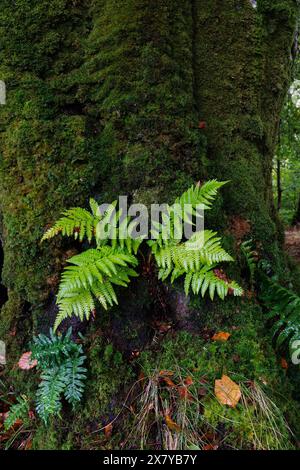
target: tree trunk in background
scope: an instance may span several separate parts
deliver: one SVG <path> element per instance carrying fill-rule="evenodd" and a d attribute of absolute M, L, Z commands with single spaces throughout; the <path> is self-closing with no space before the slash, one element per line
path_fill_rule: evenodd
<path fill-rule="evenodd" d="M 299 199 L 297 210 L 294 217 L 293 221 L 293 225 L 299 224 L 300 222 L 300 196 Z"/>
<path fill-rule="evenodd" d="M 278 260 L 279 254 L 278 237 L 272 199 L 271 169 L 282 103 L 291 77 L 291 52 L 296 21 L 296 0 L 259 0 L 255 9 L 249 0 L 94 0 L 88 9 L 84 0 L 39 0 L 14 2 L 2 0 L 0 16 L 0 77 L 7 85 L 7 104 L 0 109 L 0 171 L 1 236 L 4 248 L 3 280 L 9 291 L 9 300 L 1 311 L 0 336 L 6 335 L 27 304 L 37 313 L 55 292 L 67 245 L 40 245 L 39 241 L 46 227 L 53 222 L 64 208 L 86 203 L 91 194 L 108 203 L 114 195 L 127 194 L 134 200 L 145 203 L 170 201 L 193 182 L 214 177 L 231 182 L 224 191 L 224 204 L 210 215 L 211 224 L 218 228 L 227 228 L 230 218 L 240 217 L 250 222 L 251 236 L 264 246 L 267 254 Z"/>

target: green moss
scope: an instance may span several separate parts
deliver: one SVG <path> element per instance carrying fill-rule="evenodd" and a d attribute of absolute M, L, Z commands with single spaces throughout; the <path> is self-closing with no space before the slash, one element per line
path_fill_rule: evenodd
<path fill-rule="evenodd" d="M 220 6 L 213 1 L 196 1 L 195 64 L 196 68 L 197 98 L 202 117 L 207 123 L 206 133 L 208 141 L 209 155 L 208 173 L 220 179 L 230 180 L 231 184 L 224 188 L 224 205 L 229 216 L 239 215 L 251 221 L 252 229 L 251 237 L 262 243 L 266 256 L 273 260 L 275 269 L 282 269 L 282 263 L 280 249 L 281 238 L 278 234 L 278 222 L 274 215 L 272 198 L 271 177 L 272 160 L 277 139 L 278 121 L 284 97 L 291 79 L 292 66 L 290 56 L 296 21 L 297 2 L 293 0 L 275 2 L 260 0 L 257 9 L 252 8 L 250 2 L 240 2 L 229 0 Z M 224 218 L 224 213 L 220 212 L 219 216 Z"/>
<path fill-rule="evenodd" d="M 191 374 L 196 383 L 202 383 L 205 377 L 208 393 L 203 399 L 203 422 L 218 430 L 223 429 L 226 443 L 230 447 L 241 449 L 253 448 L 256 444 L 254 433 L 260 436 L 261 444 L 273 448 L 293 448 L 293 443 L 284 424 L 285 418 L 297 436 L 300 431 L 297 417 L 300 411 L 299 403 L 293 399 L 296 384 L 289 381 L 284 370 L 280 367 L 279 362 L 272 348 L 270 339 L 267 332 L 263 327 L 264 319 L 258 304 L 233 300 L 222 304 L 212 304 L 210 309 L 202 309 L 202 313 L 207 315 L 203 320 L 205 329 L 197 335 L 184 332 L 179 332 L 163 342 L 159 352 L 145 352 L 141 354 L 140 364 L 146 376 L 151 376 L 154 371 L 167 370 L 175 372 L 174 379 L 176 383 L 176 374 L 178 370 L 183 370 L 185 375 Z M 235 382 L 246 385 L 249 381 L 258 383 L 266 395 L 277 407 L 275 422 L 277 427 L 282 433 L 280 443 L 273 441 L 274 435 L 271 431 L 266 413 L 259 414 L 250 401 L 247 406 L 241 402 L 234 410 L 220 405 L 213 394 L 215 379 L 220 379 L 223 374 L 230 376 Z M 213 332 L 224 331 L 228 332 L 232 335 L 226 343 L 214 342 L 206 337 L 208 331 L 212 337 Z"/>

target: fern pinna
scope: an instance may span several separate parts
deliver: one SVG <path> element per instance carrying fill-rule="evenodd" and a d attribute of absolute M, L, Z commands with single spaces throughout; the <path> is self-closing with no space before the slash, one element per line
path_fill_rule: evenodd
<path fill-rule="evenodd" d="M 83 365 L 85 360 L 83 352 L 82 345 L 75 343 L 71 338 L 71 329 L 64 335 L 55 335 L 51 329 L 49 336 L 41 334 L 34 338 L 31 349 L 32 353 L 32 358 L 37 360 L 37 366 L 41 373 L 41 381 L 37 393 L 37 403 L 36 410 L 43 421 L 47 423 L 50 416 L 59 414 L 61 410 L 61 400 L 62 396 L 74 407 L 79 403 L 83 395 L 86 369 Z"/>
<path fill-rule="evenodd" d="M 62 276 L 57 297 L 59 312 L 55 322 L 55 330 L 65 318 L 75 315 L 81 320 L 88 319 L 96 307 L 96 299 L 105 310 L 118 302 L 115 286 L 127 287 L 132 277 L 139 276 L 135 269 L 138 265 L 138 250 L 145 236 L 132 236 L 137 222 L 129 217 L 122 217 L 122 211 L 117 209 L 117 201 L 113 202 L 103 214 L 95 200 L 90 199 L 90 211 L 80 208 L 73 208 L 64 212 L 62 217 L 44 235 L 42 240 L 47 240 L 60 233 L 65 236 L 72 237 L 82 242 L 85 238 L 95 246 L 69 259 Z M 164 281 L 168 278 L 173 282 L 183 276 L 186 295 L 190 292 L 203 296 L 208 292 L 212 300 L 216 294 L 223 300 L 228 293 L 240 297 L 244 291 L 237 283 L 226 278 L 217 268 L 219 263 L 234 261 L 233 258 L 221 247 L 221 239 L 216 233 L 209 230 L 197 230 L 189 239 L 185 239 L 182 228 L 184 223 L 194 227 L 194 217 L 200 217 L 199 208 L 206 210 L 210 209 L 219 189 L 226 183 L 212 180 L 202 185 L 194 185 L 181 195 L 163 214 L 161 223 L 155 222 L 152 226 L 151 240 L 147 242 L 158 267 L 158 278 Z"/>
<path fill-rule="evenodd" d="M 262 289 L 260 297 L 264 304 L 268 309 L 268 318 L 269 318 L 275 321 L 271 330 L 271 333 L 276 343 L 276 348 L 283 348 L 288 347 L 292 356 L 295 343 L 300 340 L 300 297 L 289 289 L 283 287 L 279 284 L 261 273 L 261 279 Z"/>

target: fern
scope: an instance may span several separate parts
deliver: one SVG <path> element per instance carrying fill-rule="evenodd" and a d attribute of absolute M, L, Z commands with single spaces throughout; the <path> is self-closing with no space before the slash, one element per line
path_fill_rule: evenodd
<path fill-rule="evenodd" d="M 275 321 L 271 330 L 271 334 L 275 342 L 277 348 L 285 347 L 289 347 L 291 354 L 293 351 L 293 343 L 300 340 L 300 297 L 296 294 L 280 285 L 272 280 L 261 274 L 263 288 L 260 297 L 264 304 L 269 309 L 268 318 Z"/>
<path fill-rule="evenodd" d="M 130 281 L 130 277 L 134 277 L 138 274 L 129 266 L 136 266 L 138 262 L 136 257 L 120 249 L 115 249 L 109 246 L 105 246 L 98 249 L 91 249 L 84 252 L 69 259 L 68 263 L 73 265 L 66 268 L 62 275 L 61 281 L 57 298 L 59 309 L 54 328 L 56 329 L 64 319 L 73 315 L 77 316 L 80 320 L 89 319 L 91 313 L 95 308 L 95 303 L 94 298 L 98 300 L 102 307 L 106 309 L 114 304 L 118 303 L 117 297 L 112 284 L 126 287 Z"/>
<path fill-rule="evenodd" d="M 252 249 L 252 239 L 251 239 L 241 243 L 241 251 L 246 261 L 250 276 L 250 282 L 252 288 L 253 286 L 256 267 L 256 260 L 255 253 Z"/>
<path fill-rule="evenodd" d="M 159 268 L 159 279 L 165 281 L 170 275 L 172 283 L 183 275 L 185 279 L 184 284 L 186 296 L 191 290 L 196 295 L 200 293 L 203 298 L 207 291 L 213 301 L 215 293 L 222 299 L 230 293 L 236 296 L 241 296 L 243 292 L 242 288 L 236 283 L 216 276 L 214 270 L 220 262 L 233 262 L 233 258 L 221 247 L 221 239 L 216 232 L 205 230 L 197 232 L 187 241 L 182 241 L 182 235 L 178 238 L 180 218 L 181 214 L 173 205 L 169 210 L 170 232 L 170 238 L 165 240 L 163 224 L 157 224 L 154 230 L 157 240 L 148 242 Z M 192 224 L 192 217 L 197 215 L 197 209 L 200 204 L 205 210 L 210 209 L 218 190 L 226 182 L 219 182 L 212 180 L 201 186 L 193 186 L 174 202 L 184 210 L 186 204 L 190 205 L 187 221 Z"/>
<path fill-rule="evenodd" d="M 29 402 L 28 398 L 24 395 L 20 395 L 22 396 L 17 397 L 17 403 L 11 406 L 7 417 L 4 422 L 4 428 L 6 431 L 13 427 L 15 423 L 19 420 L 25 421 L 28 420 L 29 414 Z"/>
<path fill-rule="evenodd" d="M 62 407 L 61 400 L 63 394 L 66 399 L 74 408 L 76 404 L 80 402 L 84 389 L 84 382 L 86 378 L 86 370 L 83 366 L 85 359 L 82 348 L 82 346 L 72 341 L 71 336 L 72 331 L 70 328 L 65 336 L 61 336 L 55 335 L 51 329 L 49 336 L 41 334 L 33 339 L 32 349 L 32 357 L 38 361 L 38 368 L 41 372 L 41 380 L 37 394 L 37 403 L 36 410 L 42 420 L 47 423 L 51 415 L 59 415 Z"/>
<path fill-rule="evenodd" d="M 54 226 L 45 233 L 42 240 L 51 238 L 59 233 L 77 238 L 82 241 L 86 236 L 89 242 L 94 242 L 96 247 L 70 258 L 61 278 L 57 299 L 59 310 L 54 327 L 55 331 L 63 320 L 74 315 L 81 320 L 89 319 L 91 314 L 96 308 L 96 301 L 106 310 L 118 302 L 115 286 L 127 287 L 131 278 L 138 275 L 134 269 L 138 264 L 137 254 L 144 237 L 134 238 L 132 234 L 137 222 L 129 217 L 122 218 L 121 210 L 117 210 L 117 201 L 113 202 L 102 215 L 96 200 L 90 199 L 91 212 L 80 208 L 67 210 Z M 162 223 L 153 222 L 152 235 L 155 240 L 149 240 L 148 245 L 159 269 L 158 277 L 163 281 L 170 277 L 172 283 L 182 275 L 185 279 L 185 292 L 204 295 L 208 291 L 212 300 L 216 294 L 223 300 L 227 294 L 242 295 L 242 289 L 234 282 L 216 275 L 215 269 L 219 263 L 234 261 L 233 258 L 221 247 L 221 239 L 215 232 L 208 230 L 197 231 L 189 240 L 183 240 L 182 225 L 183 221 L 193 227 L 195 218 L 200 217 L 199 208 L 206 210 L 210 209 L 219 190 L 226 182 L 211 180 L 202 185 L 194 185 L 176 199 L 172 206 L 167 206 L 166 212 L 162 217 Z M 169 232 L 166 237 L 166 226 Z"/>
<path fill-rule="evenodd" d="M 36 409 L 38 414 L 45 424 L 47 423 L 51 415 L 58 415 L 60 412 L 62 407 L 61 402 L 61 396 L 66 387 L 65 374 L 65 368 L 61 366 L 59 367 L 54 367 L 46 371 L 41 374 L 41 382 L 37 394 L 37 404 Z"/>
<path fill-rule="evenodd" d="M 86 377 L 85 373 L 86 369 L 82 366 L 85 359 L 82 355 L 71 360 L 68 360 L 65 365 L 65 384 L 64 395 L 67 401 L 75 407 L 76 404 L 80 402 L 84 391 L 84 381 Z"/>

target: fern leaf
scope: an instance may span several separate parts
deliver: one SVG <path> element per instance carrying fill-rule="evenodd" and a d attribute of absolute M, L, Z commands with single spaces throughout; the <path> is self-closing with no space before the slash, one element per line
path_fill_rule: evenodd
<path fill-rule="evenodd" d="M 20 395 L 22 396 L 17 397 L 17 403 L 11 406 L 7 416 L 4 422 L 4 428 L 6 431 L 8 430 L 19 420 L 25 421 L 28 420 L 29 406 L 29 402 L 28 398 L 24 395 Z"/>

